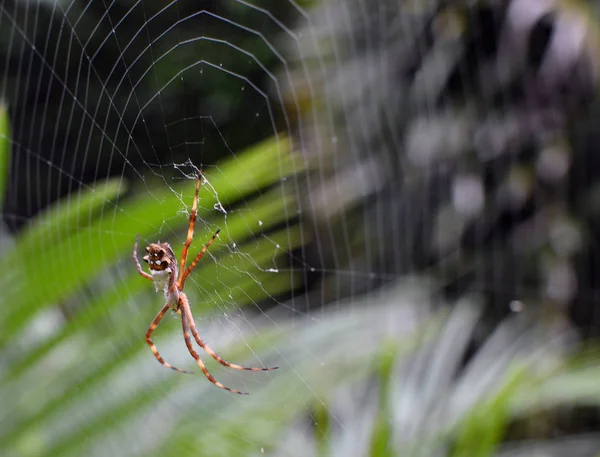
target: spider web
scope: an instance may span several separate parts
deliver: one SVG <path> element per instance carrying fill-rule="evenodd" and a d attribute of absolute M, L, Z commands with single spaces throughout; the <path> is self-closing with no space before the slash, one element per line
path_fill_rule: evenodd
<path fill-rule="evenodd" d="M 565 11 L 546 2 L 442 1 L 228 1 L 115 2 L 92 0 L 59 2 L 9 2 L 0 6 L 0 48 L 3 53 L 2 99 L 10 112 L 10 170 L 3 210 L 5 224 L 0 235 L 6 258 L 0 329 L 0 447 L 15 455 L 368 455 L 374 436 L 387 433 L 392 447 L 410 452 L 417 443 L 426 445 L 422 455 L 445 455 L 434 437 L 452 430 L 483 397 L 498 390 L 514 356 L 546 374 L 572 347 L 570 305 L 594 300 L 595 283 L 581 281 L 595 261 L 583 260 L 597 205 L 582 215 L 568 191 L 577 160 L 566 119 L 581 108 L 595 77 L 594 43 L 578 38 L 582 24 L 556 26 L 557 43 L 570 42 L 568 51 L 546 38 L 532 73 L 527 55 L 510 52 L 513 39 L 529 43 L 529 27 L 551 10 L 559 19 Z M 145 330 L 165 301 L 136 271 L 130 256 L 136 234 L 141 233 L 138 257 L 149 242 L 169 242 L 179 257 L 186 235 L 198 169 L 204 174 L 189 262 L 218 228 L 222 232 L 185 284 L 201 338 L 227 360 L 249 366 L 281 366 L 281 371 L 265 374 L 226 370 L 204 353 L 200 355 L 219 382 L 252 395 L 242 398 L 218 389 L 202 376 L 182 341 L 180 317 L 170 312 L 154 333 L 154 342 L 167 362 L 198 374 L 186 377 L 159 366 L 144 341 Z M 443 300 L 470 297 L 430 327 L 424 324 Z M 477 303 L 494 316 L 527 311 L 491 331 Z M 594 204 L 594 176 L 584 176 L 576 193 Z M 462 372 L 471 340 L 484 348 Z M 420 344 L 406 365 L 393 360 L 416 341 Z M 599 441 L 595 435 L 571 447 L 583 452 Z M 580 307 L 579 321 L 593 320 L 589 305 Z M 495 15 L 504 16 L 515 29 L 496 27 Z M 544 332 L 535 326 L 538 316 L 551 316 Z M 490 340 L 480 337 L 479 320 L 486 322 Z M 387 375 L 398 382 L 374 382 Z"/>

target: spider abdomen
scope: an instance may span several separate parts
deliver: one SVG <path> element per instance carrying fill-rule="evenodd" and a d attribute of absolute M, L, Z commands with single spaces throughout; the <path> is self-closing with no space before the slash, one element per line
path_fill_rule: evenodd
<path fill-rule="evenodd" d="M 167 268 L 163 270 L 151 270 L 151 274 L 154 280 L 155 288 L 156 292 L 163 291 L 166 299 L 169 303 L 171 307 L 176 307 L 178 301 L 178 297 L 175 297 L 175 306 L 171 303 L 170 296 L 175 294 L 171 292 L 170 293 L 172 272 L 171 268 Z"/>

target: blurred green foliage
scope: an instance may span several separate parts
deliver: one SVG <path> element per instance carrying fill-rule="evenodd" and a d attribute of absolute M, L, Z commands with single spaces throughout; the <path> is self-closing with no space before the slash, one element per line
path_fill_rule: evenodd
<path fill-rule="evenodd" d="M 295 307 L 293 302 L 277 303 L 277 296 L 304 283 L 304 272 L 287 267 L 287 254 L 309 242 L 306 231 L 295 222 L 297 193 L 285 179 L 303 171 L 286 138 L 273 138 L 204 171 L 210 185 L 202 189 L 195 248 L 220 225 L 222 236 L 197 268 L 186 289 L 204 338 L 229 359 L 241 363 L 281 365 L 281 371 L 271 374 L 233 374 L 206 360 L 218 379 L 235 388 L 241 383 L 252 395 L 242 398 L 218 390 L 201 376 L 178 375 L 157 365 L 143 339 L 144 331 L 163 301 L 135 269 L 130 257 L 136 232 L 149 242 L 167 236 L 178 254 L 188 221 L 181 209 L 192 204 L 193 178 L 165 182 L 146 175 L 140 184 L 111 178 L 68 196 L 36 217 L 2 252 L 4 269 L 0 279 L 0 454 L 10 456 L 256 456 L 453 456 L 521 455 L 531 441 L 504 446 L 516 421 L 554 423 L 557 409 L 599 405 L 600 393 L 598 354 L 577 354 L 564 329 L 524 314 L 510 316 L 470 355 L 481 312 L 471 301 L 437 311 L 437 289 L 430 285 L 401 284 L 310 313 Z M 169 81 L 201 54 L 212 64 L 227 58 L 217 44 L 221 28 L 210 29 L 212 16 L 203 23 L 213 45 L 202 35 L 193 50 L 165 54 L 172 43 L 156 44 L 155 53 L 142 54 L 146 42 L 133 43 L 127 54 L 119 45 L 135 27 L 119 27 L 104 51 L 122 57 L 135 76 L 152 67 L 159 82 Z M 166 86 L 174 100 L 185 98 L 196 104 L 200 91 L 207 113 L 223 108 L 223 124 L 239 125 L 257 135 L 270 124 L 237 123 L 232 113 L 249 114 L 235 107 L 238 80 L 220 78 L 221 73 L 205 68 L 203 76 Z M 163 322 L 156 335 L 157 345 L 168 360 L 193 366 L 182 342 L 177 318 Z M 252 50 L 258 61 L 277 64 L 262 36 L 227 37 L 230 42 Z M 111 10 L 112 20 L 97 24 L 100 29 L 113 27 L 122 18 L 147 21 L 163 4 L 145 3 L 146 10 Z M 600 438 L 594 434 L 567 443 L 560 455 L 585 456 L 580 443 L 597 450 Z M 9 127 L 6 112 L 0 113 L 0 165 L 8 163 Z M 117 105 L 125 103 L 115 88 L 122 76 L 116 71 L 112 79 L 105 75 L 92 82 L 108 89 Z M 147 125 L 164 125 L 168 97 L 164 94 L 165 106 L 150 106 L 146 114 Z M 139 107 L 132 104 L 122 110 L 120 122 L 136 125 Z M 546 434 L 535 445 L 550 452 L 561 443 Z M 251 73 L 256 64 L 238 60 L 230 67 L 240 74 Z M 192 20 L 174 39 L 179 42 L 198 33 Z M 149 78 L 140 94 L 155 95 L 163 88 Z M 110 31 L 95 31 L 87 53 L 95 56 L 93 49 Z M 99 151 L 109 128 L 94 137 L 88 149 Z M 65 116 L 56 116 L 61 133 L 74 128 Z M 91 18 L 82 15 L 76 35 L 82 38 Z M 247 14 L 238 1 L 218 5 Z M 81 59 L 56 60 L 80 70 Z M 280 305 L 266 312 L 258 307 L 265 300 Z M 157 149 L 173 152 L 154 138 L 148 138 Z M 134 70 L 130 67 L 138 57 L 147 62 Z M 6 173 L 0 173 L 0 191 L 4 193 Z M 152 29 L 148 35 L 160 38 L 164 30 Z M 215 205 L 227 208 L 227 216 L 214 210 Z M 248 136 L 233 128 L 241 142 Z M 255 109 L 254 98 L 242 103 Z M 520 435 L 530 438 L 525 425 Z"/>
<path fill-rule="evenodd" d="M 512 421 L 547 412 L 548 408 L 575 404 L 596 405 L 600 397 L 598 357 L 593 352 L 568 362 L 557 349 L 564 348 L 564 334 L 554 334 L 522 315 L 506 320 L 464 367 L 461 363 L 481 315 L 475 305 L 465 302 L 452 311 L 433 312 L 430 287 L 400 284 L 369 297 L 369 306 L 357 301 L 319 312 L 318 320 L 285 304 L 267 311 L 252 314 L 252 306 L 302 283 L 302 276 L 292 269 L 276 269 L 288 252 L 306 243 L 306 233 L 293 222 L 296 200 L 285 179 L 301 169 L 286 139 L 264 141 L 230 161 L 204 171 L 210 185 L 203 186 L 195 244 L 224 220 L 223 235 L 210 252 L 214 260 L 200 262 L 187 289 L 203 336 L 219 340 L 218 349 L 230 360 L 282 365 L 279 373 L 243 375 L 221 370 L 208 358 L 209 367 L 226 385 L 246 384 L 251 396 L 242 398 L 217 389 L 201 376 L 178 375 L 157 365 L 142 337 L 146 327 L 163 302 L 136 272 L 130 254 L 137 231 L 150 240 L 161 236 L 166 221 L 180 240 L 188 224 L 181 205 L 190 206 L 194 187 L 192 178 L 161 186 L 148 177 L 145 182 L 152 196 L 140 190 L 123 199 L 125 184 L 112 179 L 58 203 L 34 220 L 2 255 L 12 266 L 1 279 L 0 361 L 0 447 L 7 456 L 78 456 L 82 455 L 151 456 L 364 456 L 383 457 L 403 455 L 493 456 L 501 446 Z M 162 355 L 185 354 L 178 323 L 166 320 L 155 334 Z M 230 209 L 225 220 L 212 207 L 218 203 Z M 587 446 L 599 442 L 598 436 L 585 437 Z M 247 307 L 245 318 L 235 318 L 241 307 Z M 232 315 L 219 324 L 232 302 Z"/>
<path fill-rule="evenodd" d="M 7 107 L 4 103 L 0 103 L 0 212 L 4 201 L 4 196 L 6 193 L 8 175 L 8 171 L 10 164 L 10 120 Z"/>

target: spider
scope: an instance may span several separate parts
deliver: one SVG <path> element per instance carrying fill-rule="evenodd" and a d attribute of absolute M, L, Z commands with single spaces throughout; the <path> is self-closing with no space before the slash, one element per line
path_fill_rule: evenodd
<path fill-rule="evenodd" d="M 213 242 L 218 237 L 220 229 L 216 231 L 210 240 L 196 256 L 189 267 L 185 268 L 189 248 L 193 238 L 197 209 L 199 191 L 202 180 L 202 173 L 199 171 L 196 185 L 195 192 L 189 224 L 187 238 L 184 244 L 178 269 L 175 255 L 170 245 L 165 242 L 153 243 L 146 247 L 147 255 L 142 259 L 149 264 L 150 274 L 143 271 L 137 256 L 139 233 L 136 237 L 133 253 L 133 259 L 140 275 L 154 283 L 156 291 L 163 290 L 166 303 L 149 326 L 146 333 L 146 341 L 158 361 L 164 366 L 181 373 L 191 373 L 166 363 L 159 353 L 151 338 L 154 331 L 166 313 L 170 309 L 180 315 L 185 343 L 189 352 L 195 360 L 207 379 L 218 387 L 237 394 L 245 395 L 249 393 L 235 390 L 228 387 L 217 381 L 206 368 L 200 357 L 193 347 L 190 335 L 190 330 L 197 344 L 219 363 L 227 367 L 238 370 L 259 371 L 271 371 L 279 368 L 277 367 L 265 368 L 247 367 L 231 363 L 223 359 L 212 349 L 202 341 L 196 327 L 187 296 L 183 291 L 185 282 L 189 275 Z"/>

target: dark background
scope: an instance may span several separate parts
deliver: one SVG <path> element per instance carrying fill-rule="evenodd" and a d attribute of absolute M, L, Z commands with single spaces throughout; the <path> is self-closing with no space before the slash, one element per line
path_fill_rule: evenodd
<path fill-rule="evenodd" d="M 164 2 L 145 1 L 136 3 L 73 2 L 65 12 L 59 4 L 52 10 L 48 5 L 4 2 L 2 12 L 0 57 L 4 97 L 8 104 L 13 125 L 13 154 L 8 192 L 4 197 L 3 218 L 12 231 L 18 230 L 33 215 L 60 197 L 75 191 L 82 185 L 110 176 L 137 178 L 150 171 L 168 176 L 172 165 L 192 159 L 207 166 L 281 130 L 289 129 L 282 114 L 282 102 L 272 95 L 273 72 L 281 63 L 274 51 L 281 47 L 282 30 L 278 23 L 291 25 L 295 13 L 289 2 L 263 2 L 272 19 L 259 11 L 233 2 L 205 1 L 184 1 L 168 6 Z"/>

